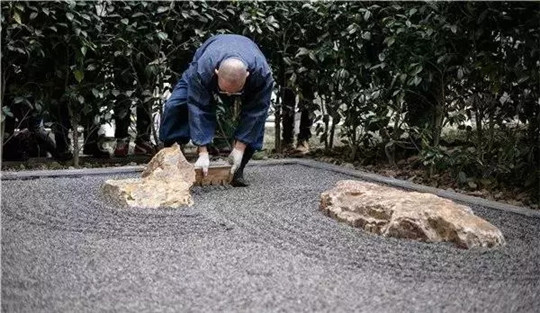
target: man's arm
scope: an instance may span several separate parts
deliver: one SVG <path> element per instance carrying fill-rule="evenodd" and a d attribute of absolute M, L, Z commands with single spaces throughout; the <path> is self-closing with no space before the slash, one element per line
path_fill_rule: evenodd
<path fill-rule="evenodd" d="M 203 84 L 200 77 L 197 73 L 190 75 L 187 102 L 189 114 L 189 122 L 191 139 L 194 144 L 206 150 L 206 146 L 212 142 L 215 132 L 216 122 L 210 99 L 211 98 L 210 93 Z"/>
<path fill-rule="evenodd" d="M 240 142 L 239 147 L 243 146 L 241 143 L 252 146 L 257 150 L 263 147 L 254 146 L 262 131 L 264 131 L 264 127 L 270 105 L 271 95 L 274 81 L 270 73 L 264 78 L 259 88 L 254 93 L 245 95 L 247 96 L 246 103 L 242 105 L 240 120 L 240 124 L 236 130 L 235 139 Z"/>

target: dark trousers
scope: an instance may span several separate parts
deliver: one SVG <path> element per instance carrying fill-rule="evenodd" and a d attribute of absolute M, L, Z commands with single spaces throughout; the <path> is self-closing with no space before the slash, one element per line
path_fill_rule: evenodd
<path fill-rule="evenodd" d="M 283 116 L 282 120 L 283 128 L 282 141 L 283 145 L 292 145 L 294 138 L 294 127 L 296 108 L 297 104 L 296 97 L 292 89 L 285 88 L 282 101 L 283 105 Z M 299 107 L 301 115 L 299 131 L 297 139 L 298 142 L 306 141 L 310 139 L 311 135 L 312 118 L 307 104 L 307 100 L 300 101 Z"/>
<path fill-rule="evenodd" d="M 116 122 L 115 138 L 119 139 L 128 138 L 129 136 L 129 127 L 131 124 L 131 99 L 124 95 L 119 95 L 117 99 L 117 104 L 115 107 L 115 124 Z M 150 141 L 152 125 L 151 120 L 152 113 L 151 103 L 144 103 L 141 98 L 136 107 L 136 142 Z"/>

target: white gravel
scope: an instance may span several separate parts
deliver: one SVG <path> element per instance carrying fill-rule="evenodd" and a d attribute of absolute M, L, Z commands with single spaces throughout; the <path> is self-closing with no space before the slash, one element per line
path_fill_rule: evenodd
<path fill-rule="evenodd" d="M 52 178 L 2 182 L 2 312 L 175 312 L 183 311 L 214 312 L 219 311 L 242 312 L 315 312 L 535 312 L 540 306 L 540 219 L 473 206 L 475 212 L 502 230 L 508 246 L 495 250 L 461 250 L 450 244 L 431 244 L 376 236 L 337 222 L 323 215 L 318 209 L 319 194 L 341 179 L 350 179 L 347 175 L 296 165 L 249 167 L 245 176 L 252 184 L 250 188 L 207 187 L 194 189 L 195 207 L 182 209 L 130 210 L 117 208 L 106 203 L 100 195 L 100 186 L 109 176 L 88 176 L 80 178 Z"/>

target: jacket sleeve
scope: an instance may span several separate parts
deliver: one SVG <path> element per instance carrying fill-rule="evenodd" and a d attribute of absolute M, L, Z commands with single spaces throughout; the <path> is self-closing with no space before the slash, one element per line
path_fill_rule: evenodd
<path fill-rule="evenodd" d="M 188 88 L 187 103 L 189 114 L 189 123 L 191 139 L 194 144 L 200 146 L 204 146 L 209 144 L 212 142 L 215 132 L 216 121 L 212 106 L 210 93 L 204 85 L 199 74 L 195 72 L 190 77 L 188 81 Z"/>
<path fill-rule="evenodd" d="M 262 80 L 262 81 L 259 87 L 252 93 L 246 95 L 245 103 L 242 106 L 240 118 L 240 122 L 236 130 L 235 139 L 246 144 L 251 146 L 255 149 L 260 149 L 258 141 L 264 131 L 265 122 L 267 118 L 274 81 L 270 73 Z"/>

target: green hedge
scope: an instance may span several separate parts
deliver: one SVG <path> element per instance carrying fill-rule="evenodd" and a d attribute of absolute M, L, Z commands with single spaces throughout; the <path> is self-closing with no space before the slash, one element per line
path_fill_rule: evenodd
<path fill-rule="evenodd" d="M 210 36 L 219 33 L 239 33 L 251 37 L 259 44 L 271 63 L 279 87 L 291 88 L 302 96 L 306 85 L 314 89 L 320 101 L 312 104 L 318 123 L 317 134 L 328 149 L 333 147 L 335 125 L 340 124 L 339 135 L 351 160 L 383 158 L 392 163 L 411 154 L 418 154 L 430 172 L 448 170 L 464 183 L 474 180 L 494 180 L 513 184 L 538 196 L 540 192 L 540 78 L 539 28 L 540 14 L 538 3 L 502 2 L 394 2 L 137 2 L 104 1 L 100 2 L 2 2 L 2 110 L 6 115 L 14 105 L 31 106 L 54 122 L 57 103 L 68 103 L 71 119 L 77 125 L 86 116 L 100 116 L 102 122 L 111 116 L 98 114 L 102 108 L 114 106 L 114 99 L 122 94 L 133 100 L 153 102 L 156 111 L 162 110 L 164 83 L 174 84 L 199 45 Z M 440 132 L 448 126 L 458 129 L 464 140 L 458 145 L 444 141 Z M 279 96 L 272 110 L 280 117 Z M 128 81 L 121 85 L 112 78 L 121 76 Z"/>

